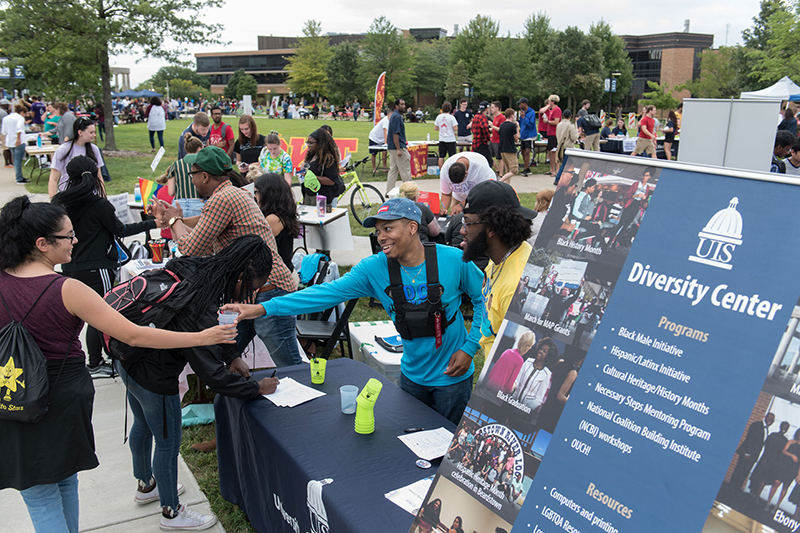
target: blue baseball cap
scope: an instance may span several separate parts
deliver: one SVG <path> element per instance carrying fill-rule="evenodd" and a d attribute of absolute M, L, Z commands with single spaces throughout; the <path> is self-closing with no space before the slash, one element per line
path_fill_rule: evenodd
<path fill-rule="evenodd" d="M 421 210 L 416 206 L 414 202 L 407 198 L 393 198 L 388 200 L 379 207 L 375 215 L 370 216 L 363 222 L 363 226 L 368 227 L 375 227 L 377 220 L 397 220 L 403 218 L 411 220 L 419 224 L 421 220 Z"/>

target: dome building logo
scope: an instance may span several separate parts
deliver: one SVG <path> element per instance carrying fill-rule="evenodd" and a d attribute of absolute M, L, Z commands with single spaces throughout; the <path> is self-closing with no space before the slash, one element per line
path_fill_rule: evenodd
<path fill-rule="evenodd" d="M 736 208 L 738 204 L 738 197 L 733 197 L 730 202 L 728 207 L 717 212 L 698 234 L 699 240 L 695 255 L 689 256 L 688 260 L 727 270 L 731 270 L 733 266 L 731 263 L 735 247 L 742 244 L 742 217 Z"/>

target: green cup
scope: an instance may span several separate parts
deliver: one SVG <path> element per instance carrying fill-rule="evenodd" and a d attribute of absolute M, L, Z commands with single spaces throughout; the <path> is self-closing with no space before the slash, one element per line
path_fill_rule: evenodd
<path fill-rule="evenodd" d="M 312 384 L 323 384 L 325 379 L 325 372 L 326 368 L 327 360 L 322 358 L 315 358 L 310 359 L 311 379 Z"/>
<path fill-rule="evenodd" d="M 354 428 L 355 432 L 361 434 L 369 434 L 373 432 L 375 427 L 374 408 L 375 403 L 383 385 L 378 379 L 371 378 L 362 390 L 356 400 L 357 407 Z"/>

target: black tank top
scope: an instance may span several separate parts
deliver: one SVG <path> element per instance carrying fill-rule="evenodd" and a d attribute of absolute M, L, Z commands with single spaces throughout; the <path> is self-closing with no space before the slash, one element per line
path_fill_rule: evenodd
<path fill-rule="evenodd" d="M 277 235 L 275 235 L 275 239 L 278 252 L 281 258 L 288 268 L 290 272 L 295 271 L 291 260 L 292 256 L 293 239 L 289 234 L 285 228 Z"/>

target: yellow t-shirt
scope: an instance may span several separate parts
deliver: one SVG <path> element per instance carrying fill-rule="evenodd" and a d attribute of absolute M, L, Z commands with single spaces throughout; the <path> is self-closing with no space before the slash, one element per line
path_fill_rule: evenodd
<path fill-rule="evenodd" d="M 494 342 L 496 333 L 499 329 L 518 286 L 532 249 L 528 242 L 524 241 L 505 261 L 505 264 L 500 267 L 494 268 L 494 263 L 490 260 L 485 270 L 486 276 L 484 280 L 484 304 L 486 313 L 480 343 L 487 358 Z M 491 293 L 487 295 L 486 290 L 491 285 Z M 496 270 L 495 275 L 492 279 L 492 269 Z"/>

